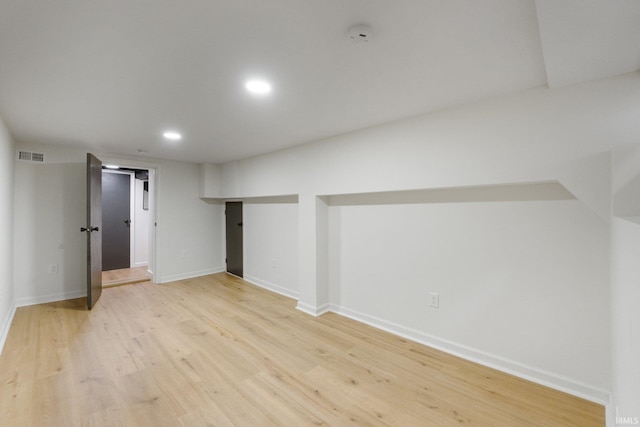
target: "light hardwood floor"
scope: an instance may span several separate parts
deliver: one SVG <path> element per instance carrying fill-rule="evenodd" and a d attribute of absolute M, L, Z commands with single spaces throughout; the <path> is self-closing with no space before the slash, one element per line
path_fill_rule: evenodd
<path fill-rule="evenodd" d="M 151 279 L 151 275 L 149 274 L 147 266 L 137 267 L 113 270 L 105 271 L 102 272 L 102 286 L 103 288 L 147 281 Z"/>
<path fill-rule="evenodd" d="M 143 283 L 105 289 L 93 312 L 86 312 L 84 299 L 18 308 L 0 362 L 0 426 L 339 426 L 354 425 L 391 426 L 604 426 L 604 407 L 439 352 L 334 314 L 313 318 L 294 309 L 296 301 L 259 289 L 225 273 L 161 285 Z"/>

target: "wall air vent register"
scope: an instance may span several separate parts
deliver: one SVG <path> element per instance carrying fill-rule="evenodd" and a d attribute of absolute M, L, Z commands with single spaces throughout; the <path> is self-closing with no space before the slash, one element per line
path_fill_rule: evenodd
<path fill-rule="evenodd" d="M 44 154 L 42 153 L 38 153 L 23 151 L 19 151 L 18 154 L 18 160 L 29 161 L 44 163 Z"/>

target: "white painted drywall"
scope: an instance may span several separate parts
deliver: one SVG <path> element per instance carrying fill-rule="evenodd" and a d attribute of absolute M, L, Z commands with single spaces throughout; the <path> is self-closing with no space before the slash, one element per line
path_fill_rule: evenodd
<path fill-rule="evenodd" d="M 224 271 L 224 259 L 223 230 L 220 226 L 224 220 L 224 205 L 199 199 L 200 170 L 197 164 L 163 161 L 157 181 L 159 188 L 157 222 L 157 266 L 160 270 L 160 281 L 165 282 L 217 272 Z"/>
<path fill-rule="evenodd" d="M 267 201 L 248 201 L 243 202 L 244 267 L 244 275 L 246 280 L 288 296 L 298 298 L 298 204 L 290 201 L 275 203 Z"/>
<path fill-rule="evenodd" d="M 16 154 L 15 145 L 1 117 L 0 118 L 0 242 L 0 353 L 4 345 L 15 310 L 15 301 L 13 287 L 13 236 L 14 232 L 13 221 L 14 191 L 14 166 Z"/>
<path fill-rule="evenodd" d="M 635 148 L 622 148 L 614 151 L 613 162 L 614 215 L 611 226 L 611 270 L 612 304 L 611 308 L 612 322 L 613 409 L 608 425 L 616 425 L 613 416 L 635 419 L 640 418 L 640 255 L 640 155 L 640 149 Z"/>
<path fill-rule="evenodd" d="M 328 261 L 329 257 L 328 246 L 328 205 L 326 199 L 309 194 L 303 194 L 298 197 L 299 203 L 299 214 L 298 218 L 299 236 L 298 246 L 299 256 L 299 300 L 297 305 L 298 309 L 315 316 L 322 314 L 329 310 L 329 289 L 328 284 L 329 276 Z"/>
<path fill-rule="evenodd" d="M 27 148 L 18 143 L 19 149 L 45 154 L 45 162 L 41 164 L 17 160 L 15 174 L 15 221 L 16 237 L 14 243 L 14 257 L 15 296 L 18 306 L 78 297 L 86 295 L 86 234 L 79 231 L 86 225 L 86 176 L 85 153 L 53 148 L 44 151 L 35 146 Z M 55 271 L 49 270 L 50 266 L 55 266 Z"/>
<path fill-rule="evenodd" d="M 45 154 L 45 164 L 39 164 L 17 161 L 15 177 L 15 229 L 21 230 L 14 244 L 15 299 L 19 306 L 85 295 L 86 289 L 86 236 L 79 231 L 85 220 L 85 171 L 86 151 L 53 145 L 18 144 L 19 148 Z M 223 248 L 221 244 L 221 228 L 211 224 L 218 224 L 224 214 L 220 206 L 210 204 L 199 199 L 199 167 L 194 164 L 121 156 L 106 153 L 94 153 L 99 157 L 113 159 L 121 158 L 142 162 L 152 162 L 158 166 L 157 243 L 157 262 L 156 281 L 165 282 L 223 270 Z M 48 267 L 53 264 L 58 266 L 58 273 L 49 273 Z"/>
<path fill-rule="evenodd" d="M 614 218 L 612 222 L 612 321 L 613 413 L 621 417 L 640 417 L 640 317 L 639 313 L 640 297 L 640 225 L 640 215 L 633 220 L 621 218 Z"/>
<path fill-rule="evenodd" d="M 331 301 L 339 310 L 379 319 L 423 334 L 517 362 L 529 368 L 567 377 L 578 383 L 587 383 L 606 391 L 610 388 L 608 254 L 608 226 L 578 200 L 549 201 L 453 203 L 330 207 L 340 212 L 332 214 L 332 247 L 338 246 L 340 255 L 331 268 L 335 273 Z M 429 292 L 439 293 L 440 308 L 430 308 Z"/>
<path fill-rule="evenodd" d="M 147 266 L 149 261 L 149 210 L 143 209 L 144 189 L 144 181 L 135 179 L 134 206 L 134 266 Z"/>
<path fill-rule="evenodd" d="M 200 172 L 200 198 L 221 198 L 222 178 L 222 173 L 220 165 L 214 164 L 199 164 Z"/>

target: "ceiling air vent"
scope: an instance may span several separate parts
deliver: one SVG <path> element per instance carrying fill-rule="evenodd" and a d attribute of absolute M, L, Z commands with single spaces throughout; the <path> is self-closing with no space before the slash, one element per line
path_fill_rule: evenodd
<path fill-rule="evenodd" d="M 18 159 L 20 160 L 38 162 L 44 162 L 44 154 L 42 153 L 35 153 L 24 151 L 19 151 L 18 155 Z"/>

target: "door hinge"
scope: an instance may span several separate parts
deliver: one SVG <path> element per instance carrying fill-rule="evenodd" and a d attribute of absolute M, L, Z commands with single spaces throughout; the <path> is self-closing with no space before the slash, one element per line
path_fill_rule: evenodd
<path fill-rule="evenodd" d="M 228 263 L 228 261 L 226 257 L 225 259 L 225 263 Z"/>

